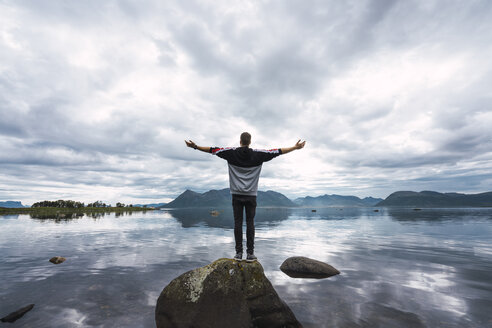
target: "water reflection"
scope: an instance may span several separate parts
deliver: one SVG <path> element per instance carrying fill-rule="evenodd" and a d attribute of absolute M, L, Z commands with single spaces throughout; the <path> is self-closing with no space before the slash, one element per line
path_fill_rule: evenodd
<path fill-rule="evenodd" d="M 465 221 L 470 219 L 475 220 L 479 219 L 486 220 L 492 220 L 491 210 L 486 208 L 424 208 L 417 211 L 412 208 L 384 208 L 383 212 L 388 215 L 394 220 L 402 222 L 413 222 L 426 221 L 431 222 L 454 221 Z"/>
<path fill-rule="evenodd" d="M 492 246 L 490 241 L 492 209 L 455 209 L 438 211 L 382 208 L 376 213 L 373 208 L 326 208 L 313 212 L 309 209 L 263 209 L 257 213 L 256 253 L 274 287 L 305 327 L 487 327 L 492 321 Z M 232 209 L 218 209 L 219 216 L 210 215 L 209 209 L 141 212 L 125 215 L 94 213 L 98 219 L 88 215 L 77 218 L 46 219 L 20 215 L 13 219 L 0 218 L 0 274 L 2 281 L 0 292 L 0 317 L 30 302 L 37 306 L 16 323 L 16 327 L 154 327 L 154 306 L 161 289 L 177 276 L 191 269 L 205 265 L 220 257 L 234 256 Z M 278 269 L 287 257 L 298 255 L 311 257 L 329 263 L 341 271 L 339 276 L 323 280 L 289 278 Z M 54 255 L 65 256 L 68 260 L 56 266 L 47 261 Z"/>
<path fill-rule="evenodd" d="M 0 216 L 0 219 L 12 219 L 14 220 L 19 218 L 19 214 L 8 214 L 10 215 L 6 215 Z"/>
<path fill-rule="evenodd" d="M 233 229 L 234 225 L 233 213 L 232 208 L 222 208 L 213 210 L 206 208 L 191 208 L 189 209 L 178 209 L 164 210 L 179 222 L 180 222 L 182 227 L 186 228 L 195 227 L 202 225 L 210 227 Z M 282 221 L 287 220 L 292 212 L 292 209 L 286 208 L 257 208 L 255 219 L 256 228 L 267 225 L 275 225 Z"/>
<path fill-rule="evenodd" d="M 58 223 L 61 222 L 66 222 L 71 220 L 78 219 L 84 217 L 84 213 L 51 213 L 47 214 L 39 213 L 32 214 L 34 213 L 32 213 L 28 215 L 32 218 L 30 219 L 39 220 L 51 220 Z"/>
<path fill-rule="evenodd" d="M 99 219 L 108 216 L 120 217 L 127 216 L 132 216 L 133 211 L 104 212 L 99 212 L 67 213 L 53 212 L 51 211 L 44 213 L 41 211 L 37 213 L 32 213 L 28 214 L 31 219 L 38 220 L 50 220 L 57 223 L 66 222 L 77 219 L 80 219 L 84 217 L 89 217 L 95 219 Z"/>

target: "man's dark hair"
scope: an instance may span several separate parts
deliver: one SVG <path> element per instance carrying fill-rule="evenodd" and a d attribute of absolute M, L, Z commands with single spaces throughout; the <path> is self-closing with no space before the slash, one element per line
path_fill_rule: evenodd
<path fill-rule="evenodd" d="M 243 146 L 249 146 L 251 142 L 251 135 L 247 132 L 243 132 L 240 137 L 240 141 Z"/>

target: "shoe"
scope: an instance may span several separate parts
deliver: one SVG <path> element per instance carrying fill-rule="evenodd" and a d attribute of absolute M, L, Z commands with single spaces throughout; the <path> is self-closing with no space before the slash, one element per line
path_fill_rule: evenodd
<path fill-rule="evenodd" d="M 238 261 L 242 261 L 242 259 L 243 253 L 241 252 L 237 252 L 233 259 Z"/>
<path fill-rule="evenodd" d="M 252 252 L 251 254 L 247 254 L 247 255 L 246 261 L 248 262 L 252 262 L 257 260 L 257 258 Z"/>

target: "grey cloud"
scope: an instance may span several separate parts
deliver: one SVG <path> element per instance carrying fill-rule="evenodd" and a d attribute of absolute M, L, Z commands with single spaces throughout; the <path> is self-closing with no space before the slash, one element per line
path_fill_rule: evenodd
<path fill-rule="evenodd" d="M 441 164 L 449 165 L 453 165 L 464 156 L 456 156 L 455 154 L 435 153 L 429 153 L 420 155 L 414 154 L 392 154 L 391 157 L 364 158 L 357 161 L 352 165 L 382 168 L 408 168 L 426 166 L 443 165 Z"/>
<path fill-rule="evenodd" d="M 183 138 L 218 145 L 229 142 L 236 144 L 240 128 L 255 130 L 254 141 L 275 146 L 289 146 L 299 137 L 308 139 L 308 146 L 316 150 L 316 157 L 340 174 L 343 184 L 335 185 L 304 172 L 295 178 L 309 180 L 313 189 L 305 191 L 344 191 L 362 193 L 361 188 L 383 194 L 392 189 L 419 187 L 469 190 L 485 188 L 490 175 L 472 167 L 468 172 L 469 179 L 452 173 L 450 168 L 474 164 L 478 157 L 491 152 L 490 111 L 488 85 L 492 82 L 486 47 L 491 41 L 489 18 L 492 10 L 490 2 L 434 1 L 293 1 L 256 3 L 257 9 L 237 9 L 231 3 L 187 1 L 167 3 L 152 0 L 140 5 L 130 1 L 47 3 L 24 1 L 5 5 L 17 9 L 4 30 L 21 48 L 11 47 L 5 39 L 0 39 L 0 60 L 5 64 L 0 79 L 0 151 L 0 187 L 33 185 L 32 195 L 39 195 L 52 183 L 66 183 L 100 190 L 105 187 L 123 189 L 132 197 L 175 195 L 188 188 L 201 191 L 228 186 L 226 165 L 215 158 L 185 148 Z M 444 85 L 410 97 L 411 106 L 402 109 L 391 99 L 376 103 L 358 103 L 328 94 L 331 83 L 356 68 L 362 60 L 387 52 L 405 53 L 423 47 L 444 55 L 469 54 L 478 64 L 469 63 L 470 84 Z M 406 128 L 405 124 L 426 111 L 432 112 L 427 130 L 417 129 L 410 135 L 428 143 L 431 149 L 423 154 L 412 147 L 390 147 L 379 141 Z M 74 65 L 71 50 L 75 45 L 80 52 L 88 50 L 88 67 Z M 111 109 L 116 109 L 109 118 L 81 120 L 75 119 Z M 271 168 L 263 173 L 273 181 L 283 181 L 285 173 Z M 161 89 L 165 98 L 139 91 L 140 87 Z M 167 84 L 152 76 L 153 70 L 178 85 Z M 420 177 L 404 177 L 401 170 L 417 170 Z M 431 172 L 438 167 L 451 174 L 449 179 Z M 371 177 L 378 172 L 386 174 L 385 182 Z M 319 108 L 311 111 L 306 104 L 319 102 Z M 282 186 L 287 193 L 298 193 Z M 143 48 L 133 50 L 134 43 Z"/>
<path fill-rule="evenodd" d="M 286 93 L 290 95 L 295 95 L 299 94 L 308 98 L 316 93 L 323 77 L 320 71 L 324 70 L 323 64 L 316 62 L 315 58 L 310 58 L 310 54 L 304 54 L 302 47 L 295 43 L 290 43 L 276 49 L 263 58 L 255 71 L 256 79 L 250 79 L 250 83 L 256 87 L 248 93 L 248 99 L 254 99 L 258 97 L 274 97 L 279 94 Z"/>
<path fill-rule="evenodd" d="M 70 25 L 78 26 L 81 28 L 85 28 L 100 24 L 102 20 L 104 22 L 109 12 L 115 15 L 123 11 L 128 17 L 132 17 L 142 9 L 136 10 L 136 7 L 129 1 L 108 1 L 103 3 L 99 1 L 90 0 L 90 1 L 62 4 L 54 2 L 44 3 L 34 0 L 19 1 L 19 7 L 33 15 L 41 19 L 45 22 L 55 23 L 60 22 Z"/>
<path fill-rule="evenodd" d="M 360 56 L 365 56 L 375 49 L 381 35 L 375 30 L 392 12 L 392 8 L 399 2 L 395 1 L 370 1 L 364 2 L 354 1 L 338 2 L 312 1 L 309 6 L 302 2 L 292 1 L 288 2 L 273 3 L 272 11 L 280 9 L 287 18 L 286 22 L 296 21 L 295 28 L 290 28 L 298 35 L 297 44 L 301 46 L 308 41 L 315 40 L 321 55 L 310 58 L 316 61 L 318 68 L 327 67 L 320 73 L 332 73 L 345 69 L 352 61 Z"/>
<path fill-rule="evenodd" d="M 2 135 L 20 137 L 25 135 L 23 130 L 21 126 L 15 125 L 9 122 L 9 123 L 5 122 L 0 122 L 0 135 Z M 1 115 L 3 117 L 7 117 L 2 115 Z"/>
<path fill-rule="evenodd" d="M 467 134 L 461 133 L 454 136 L 447 140 L 441 145 L 441 149 L 451 152 L 455 154 L 460 155 L 465 158 L 471 155 L 472 156 L 485 152 L 492 152 L 492 137 L 478 134 Z"/>
<path fill-rule="evenodd" d="M 188 55 L 194 59 L 194 67 L 204 74 L 221 74 L 225 70 L 227 70 L 227 63 L 217 52 L 220 45 L 213 41 L 211 37 L 206 36 L 207 31 L 206 26 L 201 26 L 194 22 L 192 22 L 182 27 L 176 31 L 175 40 L 178 41 Z"/>

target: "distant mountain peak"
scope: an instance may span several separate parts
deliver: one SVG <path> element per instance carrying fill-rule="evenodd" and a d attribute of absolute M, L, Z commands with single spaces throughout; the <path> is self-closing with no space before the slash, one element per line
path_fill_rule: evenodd
<path fill-rule="evenodd" d="M 0 207 L 9 208 L 22 208 L 26 207 L 20 202 L 22 201 L 0 201 Z"/>
<path fill-rule="evenodd" d="M 366 197 L 367 198 L 361 199 L 356 196 L 348 196 L 333 194 L 329 195 L 325 194 L 320 196 L 315 197 L 309 196 L 298 198 L 294 201 L 297 205 L 305 207 L 321 207 L 344 206 L 360 206 L 358 207 L 372 206 L 381 201 L 381 198 Z"/>
<path fill-rule="evenodd" d="M 223 189 L 213 189 L 203 193 L 194 192 L 188 189 L 177 197 L 173 201 L 161 207 L 168 208 L 177 208 L 200 207 L 220 208 L 226 207 L 230 207 L 232 202 L 232 197 L 229 188 L 225 188 Z M 292 207 L 296 206 L 293 202 L 284 195 L 280 193 L 271 190 L 266 192 L 262 191 L 258 191 L 257 202 L 258 206 L 285 207 Z"/>
<path fill-rule="evenodd" d="M 410 191 L 398 191 L 391 194 L 384 200 L 378 203 L 377 206 L 387 206 L 430 207 L 473 207 L 492 206 L 492 192 L 488 192 L 476 194 L 447 193 L 443 193 L 425 190 L 420 192 Z"/>

